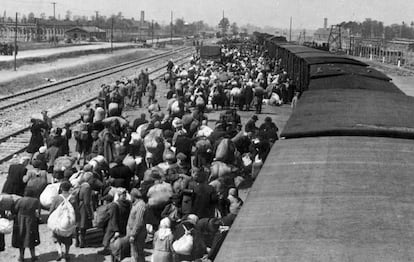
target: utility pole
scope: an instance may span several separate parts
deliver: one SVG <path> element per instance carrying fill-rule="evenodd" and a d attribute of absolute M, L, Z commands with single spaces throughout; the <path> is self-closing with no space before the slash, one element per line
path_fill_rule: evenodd
<path fill-rule="evenodd" d="M 306 29 L 304 29 L 303 32 L 303 36 L 304 40 L 303 43 L 307 42 L 306 41 Z"/>
<path fill-rule="evenodd" d="M 152 34 L 152 42 L 151 40 L 152 44 L 151 42 L 152 46 L 154 42 L 154 20 L 152 20 L 151 26 L 152 30 L 151 28 Z"/>
<path fill-rule="evenodd" d="M 113 51 L 113 36 L 114 22 L 114 17 L 112 17 L 111 20 L 111 54 Z"/>
<path fill-rule="evenodd" d="M 55 10 L 56 2 L 52 2 L 53 8 L 54 23 L 53 28 L 53 42 L 55 46 L 56 44 L 56 23 Z"/>
<path fill-rule="evenodd" d="M 14 71 L 17 71 L 17 57 L 16 59 L 17 53 L 17 38 L 18 22 L 18 13 L 16 12 L 15 29 L 15 33 L 14 50 Z"/>
<path fill-rule="evenodd" d="M 172 45 L 173 31 L 173 11 L 171 11 L 171 21 L 170 25 L 171 29 L 170 32 L 171 30 L 170 35 L 170 42 Z"/>
<path fill-rule="evenodd" d="M 289 37 L 289 42 L 291 42 L 291 38 L 292 24 L 292 17 L 290 17 L 290 22 Z"/>

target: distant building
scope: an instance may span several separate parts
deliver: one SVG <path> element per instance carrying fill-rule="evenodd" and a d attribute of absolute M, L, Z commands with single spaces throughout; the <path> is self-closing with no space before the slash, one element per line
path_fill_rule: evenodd
<path fill-rule="evenodd" d="M 88 41 L 94 38 L 98 40 L 105 40 L 106 38 L 106 31 L 99 28 L 95 26 L 77 26 L 66 30 L 65 34 L 68 38 L 73 39 L 80 40 L 84 40 Z"/>

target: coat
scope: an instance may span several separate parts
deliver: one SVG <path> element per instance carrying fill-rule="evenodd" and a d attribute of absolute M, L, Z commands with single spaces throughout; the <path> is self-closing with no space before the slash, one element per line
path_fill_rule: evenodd
<path fill-rule="evenodd" d="M 78 210 L 75 210 L 77 217 L 76 215 L 77 224 L 78 228 L 83 229 L 87 229 L 92 227 L 93 212 L 92 207 L 92 200 L 91 196 L 92 192 L 91 186 L 86 182 L 85 182 L 80 185 L 79 189 L 75 192 L 76 205 L 78 206 Z"/>
<path fill-rule="evenodd" d="M 30 130 L 32 134 L 30 140 L 29 144 L 26 151 L 29 153 L 34 153 L 38 151 L 40 147 L 44 145 L 43 137 L 42 134 L 42 130 L 44 129 L 48 129 L 48 127 L 44 122 L 40 121 L 36 121 L 31 127 Z"/>
<path fill-rule="evenodd" d="M 194 190 L 194 198 L 192 206 L 192 214 L 196 214 L 200 218 L 210 218 L 215 216 L 215 207 L 218 200 L 217 193 L 213 187 L 207 184 L 202 183 L 198 183 L 192 180 L 189 184 L 188 189 Z"/>
<path fill-rule="evenodd" d="M 16 202 L 14 209 L 15 213 L 17 213 L 17 217 L 15 218 L 12 237 L 12 246 L 16 248 L 32 248 L 40 244 L 39 228 L 38 223 L 39 222 L 38 218 L 37 213 L 40 209 L 40 202 L 38 199 L 30 197 L 23 197 Z"/>
<path fill-rule="evenodd" d="M 23 181 L 23 177 L 27 174 L 27 170 L 25 166 L 21 164 L 13 164 L 9 166 L 8 175 L 3 187 L 2 192 L 2 193 L 13 194 L 23 196 L 26 184 Z"/>
<path fill-rule="evenodd" d="M 141 237 L 144 235 L 144 239 L 145 241 L 146 229 L 146 224 L 144 220 L 144 219 L 146 208 L 145 202 L 140 199 L 135 201 L 132 205 L 127 224 L 127 228 L 126 232 L 128 236 L 136 238 Z"/>

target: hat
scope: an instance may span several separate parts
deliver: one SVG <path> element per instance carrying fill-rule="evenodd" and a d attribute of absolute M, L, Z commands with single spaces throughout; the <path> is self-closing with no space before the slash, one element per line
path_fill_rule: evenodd
<path fill-rule="evenodd" d="M 252 119 L 257 121 L 258 119 L 257 115 L 253 115 L 252 118 Z"/>
<path fill-rule="evenodd" d="M 133 188 L 130 193 L 131 197 L 138 198 L 142 198 L 142 194 L 139 189 L 135 188 Z"/>

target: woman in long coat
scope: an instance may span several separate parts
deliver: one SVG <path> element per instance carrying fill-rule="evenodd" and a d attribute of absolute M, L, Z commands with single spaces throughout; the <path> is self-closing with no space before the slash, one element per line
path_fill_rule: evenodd
<path fill-rule="evenodd" d="M 40 147 L 44 145 L 44 139 L 42 134 L 42 130 L 47 130 L 47 126 L 44 122 L 39 120 L 31 119 L 32 127 L 31 125 L 30 130 L 32 134 L 29 144 L 26 151 L 31 154 L 33 154 L 38 151 Z"/>
<path fill-rule="evenodd" d="M 39 220 L 41 208 L 40 201 L 36 198 L 34 190 L 27 189 L 25 193 L 25 197 L 18 200 L 15 205 L 14 210 L 17 215 L 15 219 L 12 237 L 12 246 L 19 249 L 20 253 L 19 262 L 24 262 L 24 254 L 25 248 L 29 248 L 31 255 L 31 261 L 35 261 L 38 259 L 35 255 L 35 247 L 40 244 L 39 229 Z"/>

